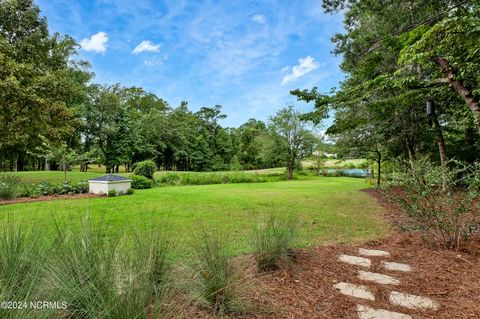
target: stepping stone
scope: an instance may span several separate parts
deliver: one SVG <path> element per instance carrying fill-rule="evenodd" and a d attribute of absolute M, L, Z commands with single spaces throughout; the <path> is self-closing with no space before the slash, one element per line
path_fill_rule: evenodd
<path fill-rule="evenodd" d="M 365 267 L 369 268 L 371 266 L 371 262 L 368 258 L 353 256 L 343 254 L 339 256 L 339 260 L 345 263 L 358 266 Z"/>
<path fill-rule="evenodd" d="M 381 309 L 376 309 L 369 307 L 361 305 L 357 305 L 357 311 L 360 319 L 411 319 L 413 318 L 409 315 L 396 312 L 393 312 Z"/>
<path fill-rule="evenodd" d="M 366 286 L 361 285 L 357 285 L 343 282 L 340 282 L 333 286 L 339 290 L 342 294 L 358 298 L 366 299 L 369 300 L 374 301 L 375 299 L 374 295 L 368 290 Z"/>
<path fill-rule="evenodd" d="M 373 250 L 369 249 L 359 248 L 359 254 L 362 255 L 366 256 L 385 257 L 389 257 L 390 255 L 390 253 L 386 251 L 378 250 Z"/>
<path fill-rule="evenodd" d="M 400 281 L 390 276 L 378 273 L 371 272 L 359 270 L 358 273 L 358 278 L 362 280 L 372 281 L 373 282 L 386 285 L 390 284 L 395 285 L 399 284 L 401 282 Z"/>
<path fill-rule="evenodd" d="M 395 291 L 392 291 L 389 296 L 389 300 L 391 304 L 408 308 L 413 309 L 429 309 L 434 310 L 438 309 L 438 303 L 429 298 L 420 296 L 403 293 Z"/>
<path fill-rule="evenodd" d="M 385 269 L 393 271 L 411 272 L 411 266 L 407 264 L 402 263 L 390 262 L 382 262 Z"/>

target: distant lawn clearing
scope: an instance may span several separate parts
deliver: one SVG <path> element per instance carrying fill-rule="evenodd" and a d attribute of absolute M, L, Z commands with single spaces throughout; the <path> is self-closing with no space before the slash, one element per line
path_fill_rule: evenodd
<path fill-rule="evenodd" d="M 233 184 L 190 186 L 169 186 L 140 191 L 136 191 L 134 195 L 111 198 L 97 198 L 28 203 L 0 206 L 0 222 L 10 219 L 16 222 L 44 227 L 46 232 L 52 231 L 55 220 L 60 224 L 78 224 L 89 212 L 93 221 L 103 221 L 109 228 L 109 232 L 129 232 L 133 229 L 141 229 L 162 220 L 167 221 L 171 233 L 177 240 L 177 251 L 180 255 L 192 238 L 193 232 L 200 227 L 219 230 L 229 234 L 232 241 L 232 252 L 236 254 L 248 251 L 248 237 L 254 224 L 270 211 L 297 214 L 301 227 L 301 237 L 298 244 L 303 247 L 328 243 L 351 243 L 382 236 L 389 230 L 381 215 L 382 209 L 376 202 L 360 189 L 368 187 L 363 179 L 324 177 L 304 177 L 298 180 L 249 184 Z"/>
<path fill-rule="evenodd" d="M 359 168 L 362 165 L 366 163 L 366 159 L 344 159 L 346 160 L 338 159 L 327 159 L 323 164 L 324 169 L 325 168 L 348 168 L 355 167 Z M 302 163 L 303 167 L 307 168 L 314 167 L 316 166 L 315 161 L 311 160 L 303 160 Z"/>
<path fill-rule="evenodd" d="M 37 184 L 41 182 L 60 183 L 64 183 L 64 173 L 61 171 L 22 171 L 20 172 L 15 172 L 11 173 L 22 177 L 22 184 Z M 273 168 L 271 169 L 237 171 L 200 172 L 178 171 L 159 171 L 155 172 L 154 177 L 156 179 L 163 175 L 171 173 L 178 174 L 195 174 L 199 175 L 218 174 L 228 174 L 243 173 L 264 175 L 273 174 L 281 174 L 285 172 L 285 168 Z M 74 184 L 83 180 L 87 180 L 96 177 L 102 176 L 106 174 L 104 171 L 95 170 L 97 171 L 80 172 L 76 167 L 72 171 L 67 171 L 67 181 L 68 181 Z M 127 177 L 133 173 L 124 173 L 113 173 L 116 175 L 125 176 Z"/>

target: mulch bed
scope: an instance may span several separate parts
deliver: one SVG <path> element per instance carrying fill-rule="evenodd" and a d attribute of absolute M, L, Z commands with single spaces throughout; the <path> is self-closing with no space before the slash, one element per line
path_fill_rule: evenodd
<path fill-rule="evenodd" d="M 416 318 L 480 318 L 480 237 L 474 238 L 468 246 L 464 246 L 457 252 L 430 247 L 418 233 L 396 231 L 387 238 L 376 241 L 369 241 L 361 245 L 332 245 L 300 250 L 297 257 L 297 262 L 292 270 L 284 270 L 262 275 L 253 275 L 254 300 L 268 310 L 234 318 L 257 318 L 261 319 L 282 318 L 357 318 L 356 305 L 358 304 L 409 314 Z M 358 247 L 386 250 L 391 253 L 391 258 L 371 257 L 373 263 L 371 271 L 389 274 L 402 281 L 398 286 L 386 286 L 359 280 L 356 276 L 357 267 L 337 261 L 338 255 L 344 253 L 358 256 Z M 438 302 L 441 307 L 436 311 L 413 310 L 391 305 L 388 300 L 388 294 L 392 290 L 429 297 Z M 377 300 L 373 302 L 349 297 L 340 294 L 332 285 L 339 281 L 365 285 L 375 294 Z M 380 266 L 380 260 L 386 260 L 407 263 L 413 267 L 410 273 L 395 272 L 385 272 Z M 371 195 L 376 197 L 386 209 L 386 218 L 396 224 L 403 221 L 395 207 L 383 201 L 382 196 L 374 191 L 368 191 Z M 199 318 L 214 318 L 197 310 L 194 317 Z"/>
<path fill-rule="evenodd" d="M 32 197 L 25 197 L 17 198 L 9 200 L 0 200 L 0 205 L 5 205 L 23 203 L 31 202 L 46 201 L 54 200 L 73 199 L 86 198 L 101 197 L 105 195 L 91 194 L 72 194 L 70 195 L 52 195 L 48 196 Z"/>

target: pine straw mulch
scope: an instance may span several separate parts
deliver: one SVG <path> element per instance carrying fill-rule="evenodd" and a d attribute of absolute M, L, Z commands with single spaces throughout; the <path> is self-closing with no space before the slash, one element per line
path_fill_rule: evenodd
<path fill-rule="evenodd" d="M 22 203 L 32 202 L 47 201 L 53 200 L 76 199 L 84 198 L 101 197 L 106 195 L 92 194 L 71 194 L 69 195 L 54 195 L 34 197 L 23 197 L 7 200 L 0 200 L 0 206 L 3 205 L 15 204 Z"/>
<path fill-rule="evenodd" d="M 249 271 L 252 282 L 252 293 L 248 294 L 264 309 L 248 315 L 232 317 L 265 319 L 276 318 L 358 318 L 355 305 L 359 304 L 409 314 L 416 318 L 480 318 L 480 237 L 474 238 L 468 246 L 464 246 L 457 252 L 430 247 L 418 233 L 396 231 L 388 237 L 377 241 L 369 241 L 361 245 L 331 245 L 302 250 L 298 252 L 296 264 L 289 270 L 283 270 L 262 275 L 255 275 L 253 266 Z M 356 278 L 357 267 L 338 261 L 338 255 L 344 253 L 358 256 L 358 247 L 386 250 L 392 254 L 390 258 L 372 257 L 373 266 L 371 271 L 392 275 L 402 282 L 396 286 L 373 284 Z M 429 297 L 437 301 L 441 307 L 436 311 L 413 310 L 391 305 L 388 301 L 388 294 L 392 290 Z M 365 285 L 375 294 L 376 298 L 374 302 L 343 296 L 332 286 L 339 281 Z M 409 263 L 412 267 L 412 271 L 408 273 L 385 271 L 380 267 L 381 260 Z M 398 215 L 394 207 L 382 201 L 386 209 L 386 218 L 395 223 L 399 222 Z M 197 308 L 191 318 L 214 318 Z M 253 264 L 252 256 L 248 256 L 249 264 Z M 383 199 L 373 192 L 379 201 Z"/>

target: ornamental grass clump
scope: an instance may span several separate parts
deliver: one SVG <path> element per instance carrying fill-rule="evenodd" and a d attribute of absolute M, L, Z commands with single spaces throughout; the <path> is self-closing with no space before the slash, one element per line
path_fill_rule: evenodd
<path fill-rule="evenodd" d="M 9 173 L 1 173 L 0 176 L 0 199 L 12 199 L 16 197 L 17 196 L 17 192 L 20 186 L 22 178 L 19 176 Z"/>
<path fill-rule="evenodd" d="M 250 303 L 246 296 L 249 280 L 246 279 L 242 265 L 238 262 L 234 262 L 230 257 L 228 251 L 228 247 L 224 236 L 215 232 L 211 233 L 204 230 L 197 234 L 193 246 L 194 257 L 190 266 L 193 273 L 190 291 L 193 293 L 193 299 L 202 306 L 208 309 L 216 315 L 222 316 L 229 313 L 245 313 L 249 311 L 250 307 Z"/>
<path fill-rule="evenodd" d="M 266 221 L 256 226 L 253 233 L 252 245 L 256 260 L 258 270 L 261 272 L 274 271 L 284 267 L 290 265 L 294 259 L 294 242 L 298 234 L 298 222 L 293 215 L 283 215 L 271 213 L 266 220 Z"/>
<path fill-rule="evenodd" d="M 156 229 L 131 236 L 119 237 L 112 237 L 102 225 L 94 225 L 88 220 L 80 228 L 58 229 L 55 241 L 56 252 L 47 265 L 43 274 L 44 281 L 42 289 L 48 294 L 48 300 L 62 300 L 69 306 L 62 311 L 62 316 L 68 318 L 158 318 L 162 316 L 164 300 L 167 294 L 170 269 L 168 261 L 171 247 L 171 242 L 162 229 Z"/>
<path fill-rule="evenodd" d="M 0 302 L 13 302 L 20 303 L 38 300 L 42 300 L 40 294 L 41 285 L 40 274 L 45 263 L 45 259 L 47 254 L 47 247 L 42 239 L 39 232 L 27 227 L 14 224 L 8 221 L 5 223 L 0 223 Z M 0 308 L 0 318 L 10 319 L 41 318 L 49 317 L 45 314 L 34 313 L 31 309 L 8 309 L 8 304 L 4 307 Z"/>

